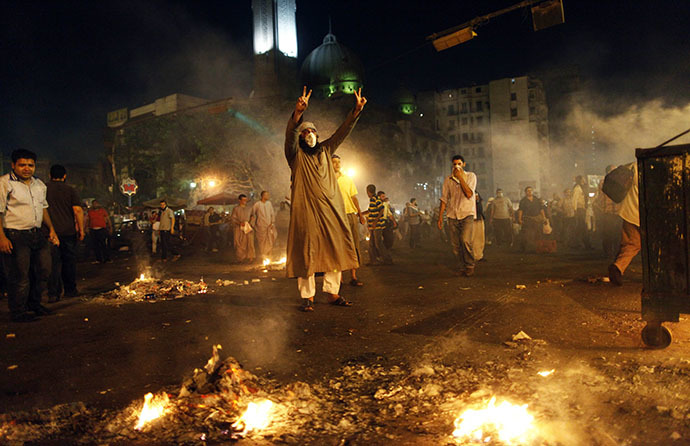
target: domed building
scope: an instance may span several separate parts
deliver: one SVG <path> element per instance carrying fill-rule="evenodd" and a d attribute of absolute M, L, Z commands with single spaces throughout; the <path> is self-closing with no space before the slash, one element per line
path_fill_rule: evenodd
<path fill-rule="evenodd" d="M 416 112 L 418 108 L 416 98 L 412 91 L 401 85 L 394 94 L 394 99 L 397 111 L 405 115 L 411 115 Z"/>
<path fill-rule="evenodd" d="M 336 37 L 330 32 L 323 38 L 323 43 L 311 52 L 304 61 L 301 68 L 301 79 L 303 84 L 308 86 L 317 97 L 324 98 L 335 97 L 353 93 L 363 87 L 364 73 L 363 65 L 353 52 L 343 45 L 337 42 Z"/>

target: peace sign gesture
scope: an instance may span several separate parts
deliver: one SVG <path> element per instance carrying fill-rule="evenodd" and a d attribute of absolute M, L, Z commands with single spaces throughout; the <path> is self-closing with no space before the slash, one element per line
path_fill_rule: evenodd
<path fill-rule="evenodd" d="M 299 97 L 296 106 L 295 110 L 296 114 L 300 115 L 304 113 L 308 106 L 308 102 L 310 97 L 312 93 L 311 89 L 307 94 L 307 88 L 305 85 L 303 88 L 303 93 L 301 97 Z"/>
<path fill-rule="evenodd" d="M 366 98 L 362 96 L 361 92 L 361 88 L 359 88 L 357 92 L 356 90 L 354 93 L 356 99 L 355 110 L 358 113 L 362 110 L 364 106 L 367 102 Z"/>

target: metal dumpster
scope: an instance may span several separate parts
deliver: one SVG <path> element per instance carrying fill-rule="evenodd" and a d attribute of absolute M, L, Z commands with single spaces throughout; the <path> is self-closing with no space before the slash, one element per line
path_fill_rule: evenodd
<path fill-rule="evenodd" d="M 690 313 L 690 246 L 688 242 L 688 232 L 690 225 L 690 144 L 647 149 L 636 149 L 638 171 L 640 215 L 641 249 L 643 265 L 643 289 L 641 299 L 641 307 L 642 317 L 647 323 L 642 332 L 642 338 L 647 347 L 664 348 L 671 343 L 671 333 L 667 328 L 662 326 L 662 322 L 669 321 L 678 322 L 680 313 Z"/>

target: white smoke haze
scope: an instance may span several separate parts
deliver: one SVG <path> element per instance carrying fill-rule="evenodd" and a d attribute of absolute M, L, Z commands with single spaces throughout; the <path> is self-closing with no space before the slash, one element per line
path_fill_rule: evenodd
<path fill-rule="evenodd" d="M 616 114 L 605 117 L 588 107 L 578 104 L 573 107 L 566 122 L 572 136 L 581 135 L 580 139 L 594 130 L 594 140 L 607 149 L 605 160 L 620 164 L 631 161 L 634 157 L 634 148 L 652 148 L 690 128 L 690 103 L 683 106 L 666 106 L 663 101 L 658 99 L 640 104 L 632 105 Z M 690 142 L 690 137 L 686 135 L 674 141 L 670 145 L 686 143 Z"/>

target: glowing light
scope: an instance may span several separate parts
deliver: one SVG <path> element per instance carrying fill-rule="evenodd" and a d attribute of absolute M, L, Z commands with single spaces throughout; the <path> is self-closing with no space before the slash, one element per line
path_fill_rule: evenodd
<path fill-rule="evenodd" d="M 241 436 L 251 431 L 265 429 L 271 422 L 270 413 L 274 405 L 272 401 L 268 400 L 264 400 L 257 403 L 250 402 L 247 409 L 240 419 L 232 425 L 233 429 L 242 429 Z"/>
<path fill-rule="evenodd" d="M 369 241 L 370 240 L 370 236 L 367 235 L 365 238 L 366 241 Z"/>
<path fill-rule="evenodd" d="M 281 257 L 279 261 L 277 262 L 280 264 L 285 264 L 286 262 L 286 257 Z"/>
<path fill-rule="evenodd" d="M 163 416 L 168 412 L 167 408 L 169 401 L 167 394 L 163 393 L 155 396 L 151 393 L 147 393 L 144 398 L 144 403 L 138 418 L 138 421 L 135 427 L 135 430 L 140 430 L 147 424 Z"/>
<path fill-rule="evenodd" d="M 209 180 L 208 183 L 209 187 L 215 187 L 217 183 L 216 182 L 215 180 Z"/>
<path fill-rule="evenodd" d="M 349 168 L 348 170 L 347 168 L 346 175 L 349 177 L 354 178 L 356 175 L 357 171 L 353 168 Z"/>
<path fill-rule="evenodd" d="M 455 420 L 455 429 L 452 436 L 463 441 L 484 442 L 491 442 L 491 435 L 497 435 L 500 441 L 506 444 L 518 444 L 527 442 L 534 418 L 527 410 L 527 404 L 519 406 L 505 401 L 499 405 L 495 405 L 496 398 L 492 397 L 484 409 L 468 409 Z"/>
<path fill-rule="evenodd" d="M 541 371 L 537 373 L 539 375 L 543 377 L 546 377 L 554 373 L 555 371 L 555 369 L 552 369 L 548 371 Z"/>
<path fill-rule="evenodd" d="M 144 273 L 142 273 L 139 278 L 140 281 L 142 281 L 146 280 L 146 277 Z"/>
<path fill-rule="evenodd" d="M 266 267 L 270 264 L 270 260 L 268 259 L 264 259 L 263 262 L 263 266 Z"/>

